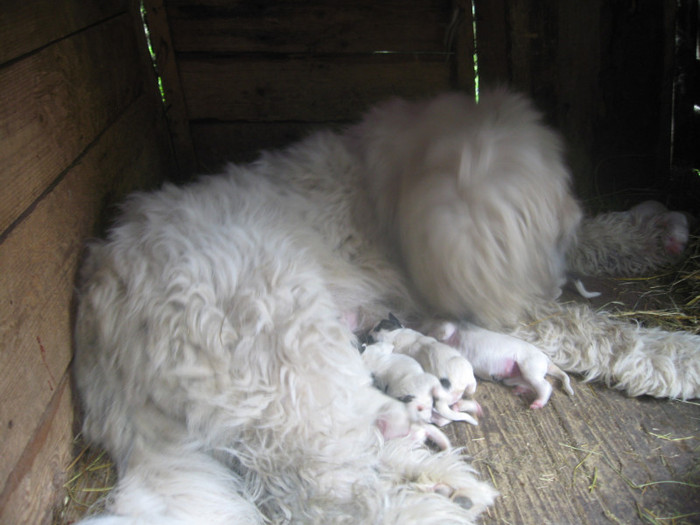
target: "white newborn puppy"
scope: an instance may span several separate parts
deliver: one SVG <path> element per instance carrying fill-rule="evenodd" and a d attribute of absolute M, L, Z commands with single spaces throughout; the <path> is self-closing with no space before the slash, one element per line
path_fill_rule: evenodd
<path fill-rule="evenodd" d="M 558 367 L 540 349 L 525 341 L 508 335 L 492 332 L 472 325 L 468 330 L 458 330 L 454 324 L 446 322 L 440 324 L 433 332 L 437 338 L 459 349 L 471 363 L 477 376 L 486 379 L 499 380 L 510 386 L 516 386 L 516 393 L 525 393 L 534 392 L 537 396 L 530 406 L 531 409 L 539 409 L 546 405 L 552 393 L 552 387 L 546 379 L 546 375 L 549 374 L 560 380 L 565 391 L 570 395 L 574 395 L 568 375 Z"/>
<path fill-rule="evenodd" d="M 363 361 L 372 374 L 377 388 L 384 392 L 388 395 L 406 403 L 410 414 L 415 420 L 425 422 L 466 421 L 475 425 L 479 424 L 471 415 L 450 409 L 448 402 L 449 396 L 436 376 L 425 372 L 419 363 L 410 356 L 393 352 L 394 346 L 387 342 L 378 342 L 365 346 L 362 355 Z M 434 416 L 433 407 L 440 417 Z"/>
<path fill-rule="evenodd" d="M 449 403 L 451 405 L 462 399 L 465 393 L 471 395 L 475 393 L 476 383 L 472 366 L 468 360 L 453 348 L 433 338 L 411 329 L 403 327 L 399 320 L 391 313 L 388 319 L 382 321 L 370 332 L 370 336 L 376 341 L 387 342 L 393 344 L 394 352 L 410 356 L 420 364 L 425 371 L 436 376 L 445 390 L 450 394 Z"/>
<path fill-rule="evenodd" d="M 388 395 L 406 404 L 414 421 L 430 422 L 433 406 L 433 390 L 436 386 L 440 386 L 436 378 L 424 373 L 418 362 L 408 356 L 393 353 L 393 344 L 384 342 L 379 342 L 365 346 L 362 352 L 362 358 L 365 364 L 372 374 L 375 386 Z"/>

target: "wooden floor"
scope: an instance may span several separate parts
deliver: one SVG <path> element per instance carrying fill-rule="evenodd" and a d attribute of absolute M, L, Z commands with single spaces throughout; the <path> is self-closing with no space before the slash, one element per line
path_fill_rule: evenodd
<path fill-rule="evenodd" d="M 700 403 L 628 397 L 603 385 L 580 383 L 574 375 L 575 397 L 569 397 L 557 387 L 548 406 L 538 411 L 529 410 L 527 401 L 500 384 L 481 382 L 476 395 L 485 412 L 478 427 L 462 423 L 452 423 L 445 429 L 454 446 L 461 446 L 482 478 L 490 481 L 501 493 L 496 503 L 481 520 L 483 524 L 520 525 L 657 524 L 679 525 L 700 523 Z M 85 505 L 97 499 L 115 481 L 111 463 L 96 450 L 85 450 L 76 470 L 78 475 L 70 487 L 71 501 L 56 517 L 55 524 L 72 524 L 86 511 Z"/>
<path fill-rule="evenodd" d="M 484 524 L 513 525 L 674 524 L 700 524 L 700 400 L 686 401 L 664 400 L 647 397 L 631 398 L 600 383 L 585 383 L 574 375 L 571 382 L 576 394 L 570 398 L 557 385 L 549 404 L 541 410 L 533 411 L 528 408 L 529 401 L 513 394 L 511 389 L 499 384 L 480 382 L 476 395 L 485 412 L 477 428 L 460 422 L 451 424 L 447 432 L 455 446 L 462 446 L 483 478 L 490 479 L 501 494 L 496 503 L 482 520 Z M 673 299 L 647 280 L 626 280 L 587 278 L 583 283 L 588 290 L 600 292 L 601 296 L 590 301 L 593 307 L 622 312 L 661 309 Z M 567 291 L 563 300 L 583 300 L 579 295 Z"/>
<path fill-rule="evenodd" d="M 568 397 L 557 384 L 549 405 L 535 412 L 528 408 L 529 401 L 513 394 L 512 390 L 500 384 L 481 382 L 475 395 L 485 411 L 478 427 L 454 422 L 444 429 L 455 446 L 461 447 L 483 479 L 490 480 L 500 493 L 495 505 L 481 519 L 485 525 L 548 525 L 639 524 L 666 525 L 700 524 L 700 400 L 689 402 L 628 397 L 599 383 L 587 384 L 572 376 L 575 397 Z M 63 525 L 75 521 L 85 510 L 84 504 L 92 501 L 114 482 L 111 463 L 97 451 L 86 450 L 74 470 L 77 474 L 70 487 L 71 503 L 57 515 L 54 523 Z M 620 287 L 609 282 L 586 281 L 587 289 L 603 291 L 603 296 L 595 300 L 596 305 L 619 301 L 632 309 L 652 299 L 639 292 L 648 287 L 645 283 Z"/>
<path fill-rule="evenodd" d="M 552 524 L 562 525 L 658 523 L 669 524 L 700 523 L 700 403 L 640 398 L 632 399 L 603 385 L 578 382 L 574 376 L 575 397 L 569 397 L 557 388 L 548 406 L 538 411 L 529 410 L 527 402 L 499 384 L 481 383 L 476 395 L 485 412 L 477 428 L 460 422 L 451 424 L 447 432 L 455 446 L 462 446 L 483 479 L 491 480 L 501 494 L 482 522 L 486 524 Z"/>

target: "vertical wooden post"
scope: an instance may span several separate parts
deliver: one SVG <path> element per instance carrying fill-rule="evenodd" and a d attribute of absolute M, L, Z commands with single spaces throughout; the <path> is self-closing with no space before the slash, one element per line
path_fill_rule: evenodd
<path fill-rule="evenodd" d="M 174 178 L 182 181 L 187 179 L 195 173 L 197 163 L 190 131 L 188 113 L 176 61 L 176 55 L 172 40 L 168 23 L 166 10 L 163 0 L 132 0 L 132 7 L 134 11 L 136 20 L 141 20 L 141 7 L 143 3 L 151 48 L 155 56 L 155 68 L 162 84 L 163 95 L 166 115 L 176 161 L 178 166 L 179 176 Z M 148 57 L 148 43 L 145 37 L 141 40 L 144 47 L 144 52 Z M 157 89 L 158 79 L 154 79 L 154 89 Z M 142 28 L 141 34 L 145 33 Z"/>
<path fill-rule="evenodd" d="M 474 93 L 476 88 L 475 83 L 474 57 L 475 49 L 475 39 L 473 29 L 473 22 L 471 0 L 454 0 L 453 5 L 453 15 L 448 32 L 447 38 L 453 40 L 454 58 L 452 75 L 456 89 Z"/>
<path fill-rule="evenodd" d="M 476 50 L 478 57 L 480 83 L 482 87 L 491 87 L 510 84 L 511 78 L 509 59 L 509 48 L 510 36 L 508 28 L 508 12 L 505 0 L 473 0 L 475 7 L 476 41 Z"/>

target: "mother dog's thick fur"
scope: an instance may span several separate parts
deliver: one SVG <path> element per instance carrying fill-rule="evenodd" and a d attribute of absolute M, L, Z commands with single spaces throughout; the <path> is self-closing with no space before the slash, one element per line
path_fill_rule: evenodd
<path fill-rule="evenodd" d="M 82 270 L 76 328 L 75 372 L 85 411 L 86 437 L 106 447 L 118 465 L 120 480 L 99 523 L 354 523 L 470 523 L 492 502 L 496 492 L 478 478 L 456 452 L 433 453 L 405 439 L 384 440 L 375 423 L 403 426 L 404 407 L 375 390 L 354 343 L 353 331 L 364 331 L 390 311 L 417 327 L 436 314 L 509 331 L 537 308 L 559 309 L 552 299 L 557 296 L 581 213 L 570 193 L 559 141 L 525 99 L 503 91 L 485 95 L 478 106 L 464 95 L 450 94 L 425 102 L 393 101 L 379 107 L 343 134 L 321 132 L 284 151 L 264 154 L 258 161 L 181 188 L 169 185 L 156 192 L 131 196 L 106 241 L 91 244 Z M 605 329 L 613 326 L 629 335 L 630 344 L 610 351 L 619 356 L 643 353 L 647 335 L 593 313 L 584 321 L 603 327 L 597 340 L 587 340 L 575 332 L 542 338 L 543 347 L 559 364 L 617 385 L 618 376 L 610 371 Z M 685 333 L 673 348 L 673 388 L 653 390 L 654 395 L 698 395 L 698 371 L 683 360 L 697 360 L 697 340 Z M 539 332 L 518 327 L 519 335 L 538 343 Z M 662 374 L 646 369 L 643 378 L 658 382 Z"/>

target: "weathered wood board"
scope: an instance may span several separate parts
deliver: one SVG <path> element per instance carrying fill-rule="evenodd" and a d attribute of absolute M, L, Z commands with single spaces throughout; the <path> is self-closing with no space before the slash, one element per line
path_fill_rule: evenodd
<path fill-rule="evenodd" d="M 608 201 L 606 206 L 617 205 L 617 193 L 628 194 L 631 188 L 653 191 L 666 197 L 669 191 L 667 178 L 670 150 L 672 68 L 673 64 L 675 4 L 672 0 L 653 2 L 630 2 L 535 0 L 508 2 L 501 0 L 475 0 L 477 52 L 481 88 L 504 83 L 531 96 L 550 122 L 563 134 L 577 192 L 583 198 L 597 197 Z M 678 203 L 695 205 L 680 195 L 672 195 Z"/>
<path fill-rule="evenodd" d="M 67 373 L 72 354 L 71 338 L 72 328 L 71 304 L 74 291 L 75 273 L 85 240 L 96 232 L 106 204 L 134 187 L 152 185 L 167 168 L 160 162 L 159 152 L 153 150 L 158 141 L 146 141 L 130 132 L 134 129 L 154 129 L 157 113 L 150 111 L 152 101 L 151 97 L 142 97 L 85 155 L 50 193 L 46 195 L 33 211 L 2 243 L 0 253 L 0 295 L 4 304 L 11 306 L 0 315 L 0 336 L 5 349 L 0 355 L 0 396 L 3 401 L 0 407 L 0 442 L 2 446 L 3 461 L 0 465 L 0 479 L 7 479 L 11 474 L 46 407 L 56 394 L 57 385 Z"/>
<path fill-rule="evenodd" d="M 3 146 L 0 150 L 0 161 L 4 168 L 0 174 L 0 184 L 4 189 L 0 202 L 0 232 L 4 231 L 74 160 L 107 125 L 143 91 L 141 61 L 135 42 L 127 40 L 122 46 L 115 45 L 126 31 L 132 31 L 132 20 L 127 14 L 122 16 L 61 41 L 0 70 L 0 90 L 3 94 L 3 103 L 0 107 L 0 121 L 3 125 L 0 136 Z"/>
<path fill-rule="evenodd" d="M 2 44 L 0 48 L 0 64 L 19 57 L 83 29 L 126 11 L 128 0 L 62 0 L 59 7 L 55 0 L 35 0 L 28 2 L 21 0 L 4 0 L 0 20 L 0 32 Z"/>
<path fill-rule="evenodd" d="M 455 444 L 462 445 L 483 478 L 492 482 L 501 494 L 482 522 L 486 524 L 531 524 L 578 525 L 655 523 L 653 519 L 664 519 L 661 523 L 700 523 L 700 403 L 640 398 L 632 399 L 601 384 L 587 384 L 574 379 L 575 397 L 569 397 L 556 387 L 550 403 L 539 411 L 529 410 L 527 401 L 512 394 L 504 385 L 481 382 L 476 396 L 486 413 L 477 428 L 461 423 L 452 424 L 448 433 Z"/>
<path fill-rule="evenodd" d="M 449 71 L 441 60 L 420 59 L 415 60 L 385 54 L 368 63 L 365 59 L 350 58 L 329 60 L 308 58 L 275 60 L 243 59 L 232 61 L 226 58 L 193 61 L 182 59 L 180 65 L 183 86 L 190 116 L 193 120 L 250 121 L 320 121 L 353 119 L 373 104 L 392 95 L 416 96 L 422 94 L 434 94 L 449 89 Z M 304 84 L 310 78 L 314 79 L 301 90 L 289 91 L 288 86 Z"/>
<path fill-rule="evenodd" d="M 55 395 L 39 421 L 39 426 L 24 450 L 0 495 L 0 523 L 11 525 L 18 524 L 47 524 L 51 522 L 53 506 L 57 504 L 56 497 L 64 492 L 66 467 L 70 462 L 73 454 L 74 408 L 68 375 L 65 375 L 57 386 Z"/>
<path fill-rule="evenodd" d="M 373 2 L 358 0 L 338 6 L 322 0 L 301 3 L 203 0 L 177 0 L 166 2 L 168 39 L 172 42 L 166 52 L 170 61 L 177 64 L 177 73 L 164 74 L 164 86 L 180 83 L 186 114 L 176 101 L 170 113 L 174 118 L 188 122 L 200 170 L 209 170 L 224 158 L 235 159 L 247 148 L 251 151 L 280 145 L 279 136 L 298 138 L 297 130 L 304 125 L 329 124 L 356 119 L 373 104 L 393 96 L 423 96 L 458 87 L 472 90 L 473 70 L 471 56 L 473 45 L 471 17 L 462 4 L 446 0 Z M 217 152 L 225 139 L 241 140 L 230 144 L 228 157 Z M 247 136 L 234 133 L 251 122 L 255 131 Z M 460 24 L 453 24 L 456 13 L 461 13 Z M 460 61 L 455 57 L 468 54 L 468 60 Z M 150 0 L 147 4 L 158 4 L 160 0 Z"/>
<path fill-rule="evenodd" d="M 162 108 L 144 51 L 130 1 L 105 2 L 100 0 L 31 3 L 12 0 L 3 4 L 0 26 L 0 183 L 0 302 L 0 435 L 0 523 L 49 523 L 56 500 L 63 496 L 66 467 L 73 452 L 74 418 L 69 367 L 72 356 L 72 304 L 76 271 L 85 240 L 99 231 L 108 205 L 136 187 L 148 187 L 172 170 L 170 142 L 166 134 Z"/>
<path fill-rule="evenodd" d="M 246 53 L 321 54 L 369 54 L 379 51 L 388 51 L 410 53 L 441 53 L 445 51 L 444 37 L 452 12 L 452 2 L 441 0 L 414 2 L 403 0 L 391 0 L 380 2 L 369 0 L 358 0 L 340 5 L 323 0 L 300 2 L 260 2 L 244 0 L 222 2 L 217 0 L 177 0 L 166 2 L 175 51 L 179 53 L 200 53 L 204 51 L 219 54 Z"/>

